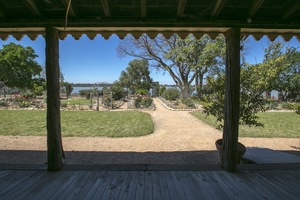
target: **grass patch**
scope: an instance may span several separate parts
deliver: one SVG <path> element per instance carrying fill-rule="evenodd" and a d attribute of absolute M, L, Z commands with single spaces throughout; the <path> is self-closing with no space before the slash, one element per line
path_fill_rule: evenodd
<path fill-rule="evenodd" d="M 61 104 L 65 104 L 76 105 L 90 105 L 91 103 L 89 99 L 72 99 L 68 100 L 61 100 Z M 94 100 L 93 103 L 95 102 Z"/>
<path fill-rule="evenodd" d="M 259 118 L 259 122 L 263 123 L 265 127 L 257 127 L 253 126 L 251 127 L 244 125 L 240 125 L 239 130 L 239 137 L 270 138 L 300 138 L 300 115 L 293 112 L 265 112 L 263 113 L 258 113 L 257 115 Z M 205 114 L 201 112 L 192 112 L 192 115 L 196 117 L 206 123 L 214 127 L 217 127 L 216 119 L 212 116 L 208 116 L 207 119 Z"/>
<path fill-rule="evenodd" d="M 65 137 L 71 137 L 75 136 L 80 137 L 97 137 L 101 136 L 114 137 L 132 137 L 141 136 L 153 133 L 154 129 L 150 114 L 137 111 L 133 111 L 111 112 L 107 111 L 103 112 L 75 111 L 61 111 L 61 121 L 62 135 Z M 10 110 L 0 110 L 0 124 L 1 130 L 0 135 L 27 136 L 46 136 L 46 111 Z"/>

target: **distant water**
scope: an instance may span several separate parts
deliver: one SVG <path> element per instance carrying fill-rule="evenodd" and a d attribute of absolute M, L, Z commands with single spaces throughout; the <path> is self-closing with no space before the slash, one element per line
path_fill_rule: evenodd
<path fill-rule="evenodd" d="M 81 90 L 85 90 L 92 89 L 95 87 L 73 87 L 72 95 L 73 94 L 79 94 L 80 89 Z M 273 91 L 275 90 L 271 91 L 271 97 L 275 97 L 273 98 L 278 99 L 278 91 Z M 101 85 L 99 88 L 98 86 L 98 90 L 102 90 L 103 87 Z M 193 95 L 196 94 L 196 91 L 193 91 L 192 93 Z M 168 87 L 166 88 L 172 88 L 170 87 L 172 86 Z"/>
<path fill-rule="evenodd" d="M 73 87 L 72 95 L 73 94 L 79 94 L 80 89 L 81 90 L 85 90 L 94 89 L 94 87 Z M 97 90 L 102 90 L 103 87 L 101 86 L 97 88 L 99 89 Z"/>

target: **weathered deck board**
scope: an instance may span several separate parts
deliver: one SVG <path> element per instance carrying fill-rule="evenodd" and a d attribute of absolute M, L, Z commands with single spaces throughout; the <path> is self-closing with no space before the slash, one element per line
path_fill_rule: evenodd
<path fill-rule="evenodd" d="M 108 171 L 107 173 L 106 171 L 105 175 L 101 176 L 98 176 L 91 188 L 88 192 L 84 199 L 100 199 L 108 185 L 109 182 L 112 177 L 111 176 Z"/>
<path fill-rule="evenodd" d="M 300 185 L 300 169 L 295 169 L 291 170 L 244 171 L 232 173 L 221 171 L 67 171 L 51 172 L 35 170 L 0 170 L 0 199 L 8 200 L 13 199 L 61 199 L 65 200 L 72 199 L 126 199 L 130 200 L 135 199 L 139 200 L 170 199 L 185 199 L 189 200 L 198 199 L 289 199 L 299 199 L 300 195 L 299 185 Z"/>
<path fill-rule="evenodd" d="M 136 171 L 136 173 L 130 173 L 130 175 L 132 179 L 129 186 L 128 187 L 128 193 L 126 199 L 126 200 L 137 199 L 143 199 L 143 197 L 144 191 L 142 190 L 143 186 L 144 185 L 141 185 L 144 180 L 144 172 L 142 171 Z"/>

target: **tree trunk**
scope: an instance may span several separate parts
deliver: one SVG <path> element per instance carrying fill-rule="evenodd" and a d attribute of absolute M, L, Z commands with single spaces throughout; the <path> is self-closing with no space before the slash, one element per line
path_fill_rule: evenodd
<path fill-rule="evenodd" d="M 182 99 L 186 99 L 189 98 L 189 86 L 187 85 L 182 85 L 181 87 L 180 85 L 181 94 L 180 98 Z"/>
<path fill-rule="evenodd" d="M 224 118 L 223 141 L 222 146 L 223 150 L 222 157 L 222 168 L 228 171 L 232 172 L 236 171 L 237 159 L 238 132 L 239 122 L 240 95 L 240 28 L 230 28 L 226 34 L 226 68 L 225 91 L 225 109 Z"/>
<path fill-rule="evenodd" d="M 61 131 L 60 108 L 60 86 L 59 51 L 59 44 L 58 31 L 52 27 L 46 27 L 46 68 L 47 90 L 47 137 L 48 159 L 48 171 L 54 171 L 59 170 L 62 166 L 62 159 L 63 155 L 62 144 Z"/>

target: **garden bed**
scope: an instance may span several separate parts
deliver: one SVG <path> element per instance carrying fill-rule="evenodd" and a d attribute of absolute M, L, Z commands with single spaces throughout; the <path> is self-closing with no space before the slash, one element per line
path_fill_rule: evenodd
<path fill-rule="evenodd" d="M 189 104 L 194 106 L 188 106 L 188 105 L 181 102 L 181 100 L 170 101 L 165 99 L 166 98 L 161 97 L 157 97 L 157 98 L 167 109 L 175 111 L 177 110 L 180 111 L 197 111 L 202 110 L 202 106 L 194 103 L 195 102 L 191 102 L 191 104 Z M 189 100 L 192 101 L 192 99 Z"/>

